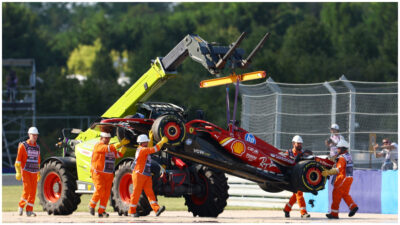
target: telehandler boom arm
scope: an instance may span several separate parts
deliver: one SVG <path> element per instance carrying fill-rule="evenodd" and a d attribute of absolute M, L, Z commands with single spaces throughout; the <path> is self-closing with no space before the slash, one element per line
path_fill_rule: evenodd
<path fill-rule="evenodd" d="M 254 54 L 251 54 L 247 59 L 243 59 L 244 50 L 237 48 L 247 33 L 243 32 L 236 41 L 229 46 L 218 46 L 209 43 L 197 35 L 189 34 L 182 40 L 164 57 L 158 57 L 153 61 L 149 70 L 143 75 L 101 116 L 104 118 L 113 118 L 117 117 L 121 118 L 136 113 L 137 102 L 144 102 L 173 75 L 176 74 L 177 67 L 188 57 L 204 66 L 211 74 L 215 75 L 220 73 L 228 62 L 231 69 L 240 68 L 248 67 L 247 66 Z M 267 38 L 269 33 L 267 33 L 253 51 L 256 52 L 263 44 Z"/>

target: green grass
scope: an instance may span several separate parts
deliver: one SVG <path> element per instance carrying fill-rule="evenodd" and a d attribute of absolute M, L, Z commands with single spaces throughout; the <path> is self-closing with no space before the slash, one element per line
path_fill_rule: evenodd
<path fill-rule="evenodd" d="M 2 186 L 2 211 L 4 212 L 17 211 L 18 205 L 18 201 L 19 203 L 22 193 L 22 185 L 18 186 Z M 186 208 L 184 197 L 178 198 L 169 198 L 161 196 L 158 196 L 158 201 L 160 205 L 165 205 L 168 210 L 173 211 L 187 211 L 187 206 Z M 81 202 L 78 207 L 76 211 L 80 212 L 84 212 L 88 211 L 87 207 L 92 195 L 90 194 L 83 194 L 81 197 Z M 232 206 L 228 206 L 224 209 L 229 210 L 264 210 L 267 208 L 249 207 Z M 37 195 L 34 206 L 34 211 L 38 212 L 43 210 Z M 113 208 L 109 205 L 109 201 L 106 211 L 113 212 Z"/>

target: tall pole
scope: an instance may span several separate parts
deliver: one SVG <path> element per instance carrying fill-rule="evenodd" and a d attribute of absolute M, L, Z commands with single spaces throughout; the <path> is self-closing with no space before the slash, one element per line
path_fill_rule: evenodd
<path fill-rule="evenodd" d="M 356 90 L 354 87 L 347 79 L 343 74 L 340 78 L 340 79 L 349 90 L 349 125 L 348 123 L 349 141 L 350 149 L 349 151 L 353 150 L 355 145 L 355 123 L 356 101 L 355 96 L 356 98 Z"/>
<path fill-rule="evenodd" d="M 275 102 L 275 120 L 274 139 L 274 144 L 276 148 L 280 149 L 281 147 L 281 141 L 280 143 L 281 135 L 281 105 L 282 103 L 281 90 L 271 77 L 270 76 L 267 80 L 267 85 L 269 84 L 272 90 L 273 91 L 274 91 L 276 95 Z"/>
<path fill-rule="evenodd" d="M 331 96 L 331 124 L 336 123 L 336 115 L 337 101 L 337 97 L 336 92 L 333 87 L 328 83 L 330 82 L 324 82 L 324 84 L 323 84 L 327 89 L 330 92 Z"/>

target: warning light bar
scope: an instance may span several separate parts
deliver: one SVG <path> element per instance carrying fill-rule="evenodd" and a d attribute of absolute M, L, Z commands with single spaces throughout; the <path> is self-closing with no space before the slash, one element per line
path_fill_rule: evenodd
<path fill-rule="evenodd" d="M 200 88 L 205 88 L 223 85 L 225 84 L 236 83 L 238 79 L 240 82 L 245 81 L 260 79 L 265 78 L 266 76 L 266 72 L 264 71 L 255 71 L 257 72 L 253 72 L 239 75 L 235 74 L 232 74 L 228 76 L 224 77 L 206 80 L 201 81 L 200 84 Z"/>

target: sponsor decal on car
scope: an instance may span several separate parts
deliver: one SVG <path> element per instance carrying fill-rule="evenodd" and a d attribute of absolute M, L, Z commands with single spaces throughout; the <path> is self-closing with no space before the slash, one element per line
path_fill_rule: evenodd
<path fill-rule="evenodd" d="M 245 136 L 245 141 L 250 142 L 248 143 L 256 144 L 256 139 L 254 135 L 250 133 L 247 133 Z"/>
<path fill-rule="evenodd" d="M 259 159 L 261 160 L 259 165 L 262 169 L 266 170 L 272 167 L 276 167 L 276 166 L 270 158 L 266 157 L 260 157 Z"/>
<path fill-rule="evenodd" d="M 222 146 L 225 146 L 234 140 L 236 139 L 229 137 L 228 137 L 219 142 Z"/>
<path fill-rule="evenodd" d="M 294 160 L 290 159 L 287 158 L 279 154 L 270 154 L 271 157 L 282 161 L 286 162 L 290 164 L 294 163 Z"/>
<path fill-rule="evenodd" d="M 198 149 L 193 149 L 193 152 L 200 155 L 210 156 L 210 154 L 202 150 Z"/>
<path fill-rule="evenodd" d="M 241 156 L 245 151 L 245 146 L 242 142 L 238 141 L 234 141 L 236 142 L 233 142 L 232 146 L 232 150 L 234 154 Z"/>
<path fill-rule="evenodd" d="M 253 153 L 256 154 L 260 153 L 259 152 L 258 150 L 250 146 L 248 146 L 247 149 Z"/>
<path fill-rule="evenodd" d="M 330 164 L 324 160 L 323 160 L 320 158 L 316 157 L 315 159 L 316 161 L 324 166 L 328 167 L 328 168 L 332 167 L 332 164 Z"/>
<path fill-rule="evenodd" d="M 257 157 L 251 154 L 247 153 L 246 153 L 245 157 L 249 160 L 247 161 L 254 161 L 258 158 Z"/>

